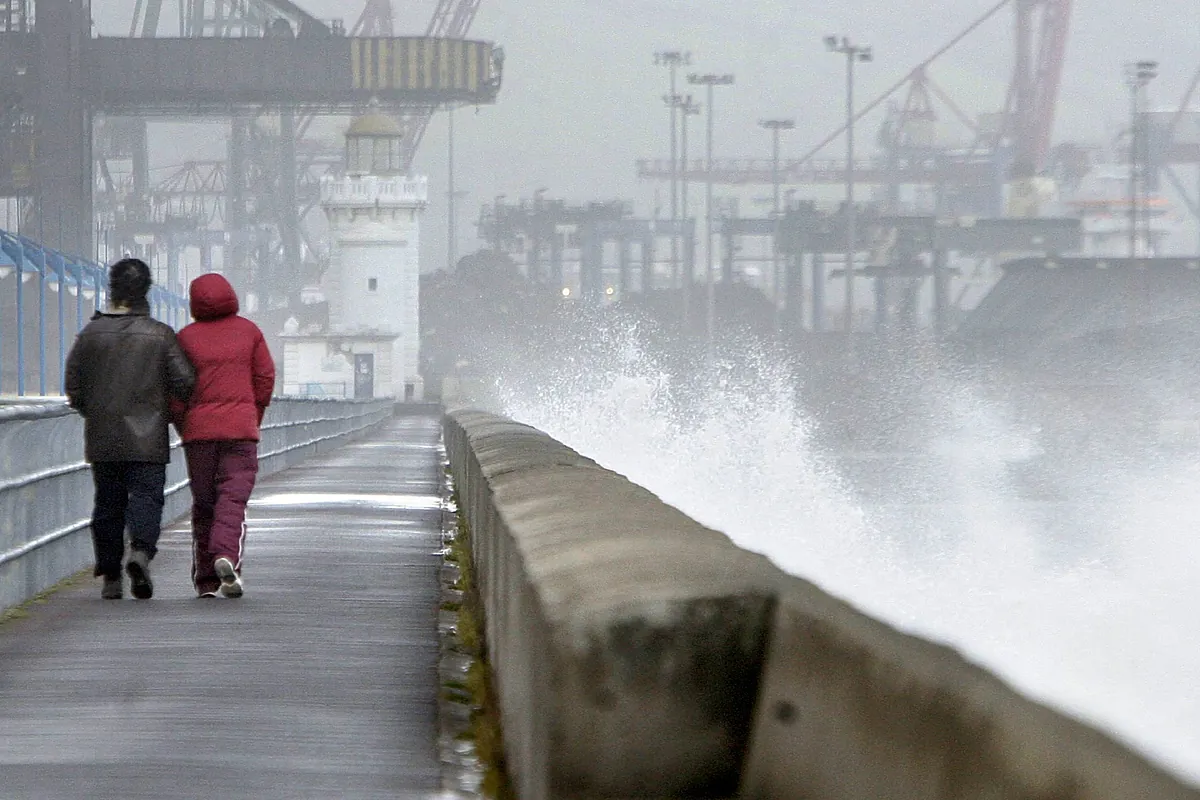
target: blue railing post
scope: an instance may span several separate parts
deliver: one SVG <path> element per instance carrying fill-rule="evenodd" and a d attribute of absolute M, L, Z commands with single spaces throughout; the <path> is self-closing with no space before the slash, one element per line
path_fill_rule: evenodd
<path fill-rule="evenodd" d="M 76 335 L 83 329 L 83 306 L 85 285 L 86 269 L 86 264 L 80 261 L 75 263 L 76 268 L 74 272 L 77 290 L 76 297 Z"/>
<path fill-rule="evenodd" d="M 26 262 L 24 244 L 19 242 L 17 248 L 19 257 L 17 261 L 17 385 L 17 396 L 25 396 L 24 324 L 23 284 Z"/>
<path fill-rule="evenodd" d="M 96 311 L 103 311 L 107 302 L 107 268 L 102 265 L 55 251 L 25 237 L 0 230 L 0 250 L 3 254 L 6 269 L 9 260 L 15 265 L 16 289 L 16 317 L 15 357 L 17 374 L 16 391 L 20 397 L 28 393 L 26 334 L 25 281 L 36 274 L 38 281 L 37 346 L 38 377 L 37 392 L 46 396 L 52 383 L 61 392 L 65 390 L 65 372 L 68 350 L 69 324 L 67 320 L 70 308 L 64 294 L 73 289 L 77 292 L 74 306 L 75 334 L 80 333 L 87 321 L 84 312 L 87 291 L 93 291 L 91 306 Z M 155 285 L 149 298 L 153 316 L 176 329 L 187 320 L 187 300 L 164 286 Z M 54 307 L 47 305 L 46 292 L 57 289 L 58 381 L 53 383 L 48 376 L 55 359 L 48 351 L 49 314 L 54 313 Z M 4 346 L 8 337 L 0 337 L 0 364 L 5 364 Z M 0 370 L 0 383 L 3 383 L 4 370 Z"/>
<path fill-rule="evenodd" d="M 20 243 L 17 238 L 6 232 L 0 231 L 0 249 L 13 266 L 18 287 L 16 294 L 18 301 L 18 323 L 20 318 L 19 300 L 21 296 L 20 282 L 22 275 L 22 251 Z M 3 347 L 0 345 L 0 384 L 3 384 L 4 363 L 3 356 Z M 18 325 L 17 342 L 21 340 L 19 323 Z M 0 386 L 0 393 L 2 393 L 2 386 Z"/>
<path fill-rule="evenodd" d="M 47 387 L 46 376 L 46 271 L 47 260 L 45 248 L 39 244 L 37 250 L 40 272 L 38 276 L 38 299 L 39 303 L 38 318 L 38 355 L 39 369 L 38 378 L 39 396 L 45 396 Z"/>
<path fill-rule="evenodd" d="M 3 396 L 3 376 L 4 372 L 3 368 L 4 362 L 4 349 L 3 344 L 4 340 L 3 335 L 3 320 L 0 320 L 0 396 Z M 16 273 L 18 282 L 20 278 L 19 271 Z"/>
<path fill-rule="evenodd" d="M 65 394 L 65 371 L 66 351 L 65 336 L 66 332 L 65 319 L 65 294 L 67 290 L 66 279 L 66 263 L 62 255 L 56 252 L 53 256 L 57 267 L 58 289 L 58 377 L 60 394 Z"/>

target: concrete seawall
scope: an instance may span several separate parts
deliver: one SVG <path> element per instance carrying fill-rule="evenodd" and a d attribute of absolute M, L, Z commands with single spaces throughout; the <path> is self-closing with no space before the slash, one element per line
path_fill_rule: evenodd
<path fill-rule="evenodd" d="M 22 602 L 92 563 L 93 555 L 88 526 L 92 505 L 93 488 L 90 472 L 83 460 L 83 420 L 58 399 L 0 404 L 0 610 Z M 260 445 L 260 476 L 269 475 L 337 445 L 373 427 L 392 414 L 393 402 L 320 401 L 283 398 L 273 401 L 264 420 Z M 168 469 L 165 521 L 187 514 L 191 501 L 182 453 L 176 443 Z"/>
<path fill-rule="evenodd" d="M 1093 800 L 1200 799 L 1200 793 L 1105 735 L 1029 700 L 948 648 L 901 633 L 733 544 L 725 535 L 704 527 L 648 492 L 533 428 L 481 411 L 454 411 L 445 417 L 445 440 L 461 508 L 472 531 L 474 567 L 485 612 L 486 645 L 500 701 L 507 764 L 521 800 L 560 798 L 625 798 L 724 797 L 853 800 L 883 798 L 1001 800 Z"/>

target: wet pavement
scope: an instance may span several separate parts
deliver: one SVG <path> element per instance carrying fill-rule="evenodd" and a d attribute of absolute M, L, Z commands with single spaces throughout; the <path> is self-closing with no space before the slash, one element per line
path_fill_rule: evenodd
<path fill-rule="evenodd" d="M 279 798 L 419 798 L 435 796 L 441 781 L 437 749 L 439 538 L 443 473 L 436 415 L 392 419 L 369 440 L 357 442 L 259 482 L 251 508 L 245 567 L 246 596 L 239 600 L 195 598 L 189 580 L 190 541 L 185 524 L 166 531 L 153 567 L 157 593 L 152 601 L 101 601 L 98 582 L 87 580 L 32 607 L 28 616 L 0 625 L 0 796 L 5 800 Z"/>

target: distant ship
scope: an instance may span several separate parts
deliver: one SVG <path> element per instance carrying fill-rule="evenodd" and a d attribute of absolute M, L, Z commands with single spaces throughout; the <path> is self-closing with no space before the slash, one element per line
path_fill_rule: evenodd
<path fill-rule="evenodd" d="M 1083 231 L 1083 256 L 1129 257 L 1131 248 L 1131 203 L 1129 189 L 1129 168 L 1125 165 L 1096 165 L 1081 181 L 1078 189 L 1058 200 L 1058 215 L 1080 218 Z M 1154 257 L 1162 254 L 1165 242 L 1185 230 L 1184 220 L 1160 192 L 1149 192 L 1138 199 L 1136 233 L 1133 237 L 1135 256 Z"/>

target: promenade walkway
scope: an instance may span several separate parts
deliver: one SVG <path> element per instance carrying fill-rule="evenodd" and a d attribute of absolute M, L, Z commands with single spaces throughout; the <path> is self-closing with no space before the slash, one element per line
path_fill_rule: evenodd
<path fill-rule="evenodd" d="M 88 580 L 30 607 L 28 615 L 0 625 L 0 795 L 6 800 L 209 800 L 216 798 L 363 800 L 436 796 L 440 784 L 437 748 L 438 643 L 436 625 L 443 474 L 438 417 L 431 415 L 390 419 L 374 435 L 259 482 L 251 508 L 245 573 L 246 595 L 241 600 L 197 599 L 188 579 L 190 541 L 185 523 L 166 531 L 154 570 L 157 592 L 153 601 L 101 601 L 97 582 Z"/>

